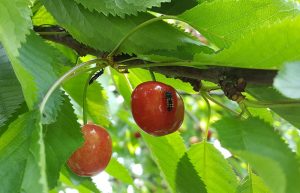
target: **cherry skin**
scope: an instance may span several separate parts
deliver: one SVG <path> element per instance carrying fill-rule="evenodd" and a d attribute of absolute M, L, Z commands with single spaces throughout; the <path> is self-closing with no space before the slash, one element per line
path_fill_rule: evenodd
<path fill-rule="evenodd" d="M 80 176 L 93 176 L 99 173 L 105 169 L 109 162 L 112 154 L 112 141 L 108 132 L 103 128 L 99 126 L 92 124 L 87 124 L 83 126 L 82 131 L 84 139 L 84 144 L 74 152 L 68 160 L 67 164 L 72 171 L 76 174 Z"/>
<path fill-rule="evenodd" d="M 179 129 L 183 121 L 184 117 L 184 104 L 182 99 L 173 87 L 160 82 L 153 81 L 149 81 L 141 84 L 136 87 L 131 96 L 131 106 L 133 117 L 138 126 L 143 130 L 148 133 L 155 136 L 161 136 L 169 134 L 174 132 Z"/>

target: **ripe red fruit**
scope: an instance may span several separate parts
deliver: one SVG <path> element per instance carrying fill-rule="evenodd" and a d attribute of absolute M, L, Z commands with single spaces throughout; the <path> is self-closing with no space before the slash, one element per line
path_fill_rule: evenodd
<path fill-rule="evenodd" d="M 175 132 L 181 125 L 183 121 L 184 117 L 184 104 L 182 99 L 179 95 L 174 88 L 166 84 L 154 81 L 149 81 L 141 84 L 136 87 L 131 96 L 131 106 L 133 117 L 138 126 L 146 132 L 152 135 L 157 136 L 161 136 L 169 134 Z"/>
<path fill-rule="evenodd" d="M 141 133 L 139 132 L 135 132 L 134 135 L 135 138 L 137 139 L 141 138 Z"/>
<path fill-rule="evenodd" d="M 80 176 L 93 176 L 104 170 L 108 164 L 110 160 L 112 153 L 112 142 L 109 133 L 103 128 L 93 124 L 87 124 L 83 126 L 82 131 L 84 139 L 84 144 L 73 153 L 69 159 L 67 163 L 70 169 L 75 173 Z"/>
<path fill-rule="evenodd" d="M 208 130 L 207 138 L 208 142 L 210 140 L 212 135 L 212 131 L 210 130 Z"/>

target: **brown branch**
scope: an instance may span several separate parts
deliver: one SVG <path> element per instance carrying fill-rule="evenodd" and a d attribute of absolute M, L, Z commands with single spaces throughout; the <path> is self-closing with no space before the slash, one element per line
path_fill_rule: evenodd
<path fill-rule="evenodd" d="M 151 70 L 165 75 L 168 77 L 177 78 L 185 82 L 189 82 L 193 86 L 195 90 L 199 91 L 201 84 L 201 80 L 204 80 L 216 83 L 218 83 L 220 76 L 226 75 L 235 76 L 238 78 L 243 78 L 248 84 L 263 85 L 272 85 L 275 76 L 277 72 L 276 70 L 270 70 L 248 69 L 241 68 L 223 67 L 218 67 L 216 66 L 205 69 L 200 69 L 189 67 L 167 66 L 169 67 L 152 67 Z M 58 26 L 37 26 L 33 28 L 43 38 L 55 42 L 60 43 L 75 50 L 81 57 L 88 54 L 105 57 L 107 53 L 99 51 L 95 49 L 83 44 L 79 42 L 75 39 L 62 28 Z M 114 57 L 114 61 L 119 61 L 133 57 L 128 55 L 119 55 Z M 136 61 L 127 62 L 126 64 L 135 63 L 143 63 L 143 61 L 140 60 Z M 52 33 L 51 35 L 44 32 L 59 32 L 57 33 Z"/>

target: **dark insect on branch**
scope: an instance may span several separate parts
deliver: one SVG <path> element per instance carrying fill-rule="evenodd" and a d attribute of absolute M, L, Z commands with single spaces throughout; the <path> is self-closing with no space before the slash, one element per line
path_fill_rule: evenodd
<path fill-rule="evenodd" d="M 89 85 L 90 85 L 96 80 L 104 73 L 104 69 L 101 69 L 93 75 L 89 81 Z"/>

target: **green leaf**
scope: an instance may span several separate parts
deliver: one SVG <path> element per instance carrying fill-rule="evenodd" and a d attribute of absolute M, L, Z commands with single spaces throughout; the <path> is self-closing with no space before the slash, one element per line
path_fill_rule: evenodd
<path fill-rule="evenodd" d="M 18 79 L 21 84 L 24 96 L 29 109 L 33 109 L 37 107 L 41 101 L 47 91 L 57 78 L 55 74 L 51 65 L 56 61 L 56 56 L 53 51 L 53 48 L 47 44 L 38 36 L 32 32 L 27 38 L 27 42 L 22 44 L 21 48 L 19 50 L 19 57 L 10 57 L 11 62 Z M 49 123 L 55 121 L 59 107 L 61 104 L 62 98 L 59 91 L 53 93 L 47 103 L 44 113 L 45 116 L 43 120 L 44 123 Z"/>
<path fill-rule="evenodd" d="M 293 16 L 298 12 L 295 4 L 279 0 L 250 0 L 252 1 L 246 0 L 216 0 L 211 2 L 205 2 L 182 14 L 183 15 L 178 16 L 186 21 L 195 28 L 208 39 L 221 48 L 229 47 L 231 43 L 242 37 L 246 33 L 250 32 L 254 29 L 258 28 L 264 25 L 268 25 L 286 17 Z"/>
<path fill-rule="evenodd" d="M 84 177 L 78 176 L 68 169 L 69 168 L 64 167 L 61 173 L 60 178 L 60 182 L 62 182 L 66 187 L 70 187 L 71 188 L 76 189 L 81 193 L 101 193 L 101 191 L 95 185 L 90 177 Z"/>
<path fill-rule="evenodd" d="M 272 101 L 276 103 L 276 101 L 293 101 L 283 96 L 276 90 L 272 87 L 262 86 L 253 86 L 248 88 L 247 87 L 247 92 L 254 96 L 257 100 L 262 101 L 268 101 L 268 102 Z M 273 111 L 279 115 L 284 119 L 289 122 L 296 127 L 300 129 L 300 122 L 299 118 L 300 114 L 300 105 L 293 105 L 295 106 L 290 106 L 286 107 L 282 106 L 283 107 L 275 107 L 269 108 Z"/>
<path fill-rule="evenodd" d="M 179 134 L 178 132 L 162 137 L 157 137 L 151 136 L 143 132 L 142 135 L 147 145 L 147 146 L 150 150 L 153 158 L 157 164 L 161 171 L 163 176 L 167 182 L 169 190 L 173 192 L 176 192 L 176 186 L 175 182 L 176 178 L 176 174 L 177 164 L 180 160 L 180 159 L 184 154 L 186 150 L 183 140 Z"/>
<path fill-rule="evenodd" d="M 47 170 L 48 184 L 50 189 L 54 188 L 57 184 L 57 179 L 58 181 L 60 171 L 62 167 L 66 162 L 73 152 L 83 143 L 83 139 L 80 126 L 78 122 L 77 123 L 77 118 L 75 114 L 71 104 L 69 101 L 68 97 L 65 97 L 64 103 L 58 115 L 57 121 L 55 123 L 48 125 L 44 125 L 44 132 L 45 138 L 46 152 Z"/>
<path fill-rule="evenodd" d="M 102 86 L 96 81 L 92 83 L 94 84 L 89 85 L 87 91 L 87 106 L 86 106 L 88 114 L 95 124 L 102 125 L 100 126 L 107 127 L 110 123 L 109 114 L 108 110 L 107 97 L 105 91 L 104 91 Z M 75 100 L 81 107 L 83 103 L 83 95 L 84 87 L 89 76 L 89 74 L 82 74 L 79 76 L 77 76 L 67 81 L 63 86 L 63 87 L 66 91 L 71 97 L 74 101 Z M 67 69 L 69 68 L 64 68 Z"/>
<path fill-rule="evenodd" d="M 71 35 L 79 41 L 101 51 L 111 51 L 126 34 L 138 25 L 148 20 L 153 18 L 153 16 L 147 13 L 141 13 L 137 16 L 129 16 L 124 19 L 117 17 L 107 16 L 96 12 L 90 12 L 82 6 L 77 4 L 71 0 L 43 0 L 46 8 L 54 17 L 62 27 L 66 28 Z M 127 39 L 125 43 L 121 47 L 119 51 L 125 53 L 132 54 L 130 53 L 148 54 L 155 50 L 177 50 L 177 46 L 190 45 L 201 45 L 198 41 L 191 37 L 187 34 L 161 21 L 160 22 L 156 22 L 139 30 Z"/>
<path fill-rule="evenodd" d="M 119 16 L 123 17 L 128 14 L 130 15 L 132 14 L 136 15 L 138 12 L 145 11 L 149 8 L 156 6 L 161 6 L 159 5 L 163 2 L 169 2 L 172 0 L 141 0 L 137 1 L 133 0 L 121 0 L 117 1 L 105 0 L 92 0 L 88 1 L 80 0 L 75 0 L 76 2 L 81 4 L 86 8 L 87 8 L 91 11 L 95 10 L 106 15 L 111 14 L 115 16 Z"/>
<path fill-rule="evenodd" d="M 130 106 L 131 102 L 131 94 L 132 88 L 127 76 L 123 74 L 118 72 L 112 68 L 110 68 L 113 80 L 114 80 L 114 83 L 119 93 L 121 94 L 125 101 L 128 106 Z"/>
<path fill-rule="evenodd" d="M 176 184 L 176 188 L 178 193 L 193 193 L 197 192 L 202 193 L 206 193 L 207 191 L 205 185 L 198 174 L 190 160 L 187 154 L 183 154 L 185 155 L 179 160 L 177 167 Z"/>
<path fill-rule="evenodd" d="M 0 129 L 0 138 L 1 136 L 5 131 L 6 133 L 6 131 L 11 123 L 16 120 L 19 116 L 27 112 L 28 112 L 28 108 L 25 102 L 23 102 L 17 110 L 16 108 L 16 110 L 6 122 L 5 125 L 1 126 Z"/>
<path fill-rule="evenodd" d="M 155 12 L 161 13 L 167 15 L 177 15 L 187 10 L 192 8 L 198 4 L 197 0 L 185 0 L 183 4 L 182 0 L 173 0 L 170 2 L 166 2 L 162 3 L 160 7 L 153 7 L 151 10 Z"/>
<path fill-rule="evenodd" d="M 32 21 L 33 25 L 37 26 L 46 25 L 44 24 L 51 25 L 57 25 L 56 21 L 55 20 L 52 16 L 46 9 L 43 5 L 34 15 L 32 18 Z"/>
<path fill-rule="evenodd" d="M 274 193 L 283 193 L 287 192 L 292 193 L 299 193 L 300 185 L 297 180 L 300 178 L 299 161 L 295 154 L 289 149 L 287 145 L 271 126 L 258 118 L 250 118 L 246 120 L 242 120 L 230 118 L 224 118 L 213 125 L 217 129 L 222 146 L 228 149 L 234 154 L 239 156 L 248 162 Z"/>
<path fill-rule="evenodd" d="M 300 98 L 300 83 L 299 85 L 300 79 L 300 63 L 298 62 L 294 62 L 296 63 L 289 63 L 285 64 L 283 68 L 279 71 L 277 76 L 275 77 L 274 82 L 274 87 L 287 97 L 291 98 L 298 99 Z"/>
<path fill-rule="evenodd" d="M 248 175 L 245 179 L 243 179 L 240 185 L 237 189 L 237 192 L 235 193 L 272 193 L 269 188 L 265 185 L 261 178 L 253 173 L 251 173 L 251 177 L 250 179 Z"/>
<path fill-rule="evenodd" d="M 0 3 L 0 41 L 4 46 L 7 52 L 10 52 L 14 56 L 18 56 L 18 50 L 21 46 L 21 42 L 25 42 L 26 36 L 31 32 L 28 30 L 32 28 L 31 19 L 30 1 L 28 0 L 1 0 Z"/>
<path fill-rule="evenodd" d="M 108 165 L 105 170 L 108 174 L 125 183 L 133 185 L 133 180 L 131 176 L 130 175 L 129 171 L 114 158 L 111 158 L 111 159 Z"/>
<path fill-rule="evenodd" d="M 216 192 L 221 193 L 225 193 L 234 192 L 238 186 L 236 177 L 231 167 L 227 161 L 223 156 L 213 145 L 206 142 L 201 142 L 203 143 L 197 144 L 192 146 L 188 152 L 189 157 L 196 170 L 205 184 L 208 193 L 214 193 Z"/>
<path fill-rule="evenodd" d="M 296 42 L 299 42 L 300 40 L 298 33 L 300 29 L 300 17 L 295 17 L 294 19 L 289 18 L 277 23 L 257 29 L 250 33 L 245 34 L 242 38 L 237 41 L 228 49 L 221 51 L 216 54 L 212 55 L 198 54 L 194 57 L 196 61 L 200 61 L 208 65 L 217 65 L 226 66 L 247 68 L 266 69 L 277 69 L 287 62 L 298 60 L 300 59 L 300 56 L 298 52 L 300 45 Z"/>
<path fill-rule="evenodd" d="M 24 101 L 23 94 L 21 88 L 21 86 L 16 77 L 6 54 L 3 47 L 2 47 L 0 43 L 0 129 L 5 123 L 20 106 L 23 101 Z M 0 131 L 1 133 L 1 128 Z"/>
<path fill-rule="evenodd" d="M 0 178 L 6 180 L 1 180 L 0 183 L 1 188 L 0 192 L 5 193 L 34 192 L 47 193 L 47 183 L 45 173 L 43 142 L 40 125 L 38 123 L 39 114 L 35 112 L 29 112 L 19 117 L 18 119 L 11 123 L 7 131 L 1 136 L 0 141 Z"/>

